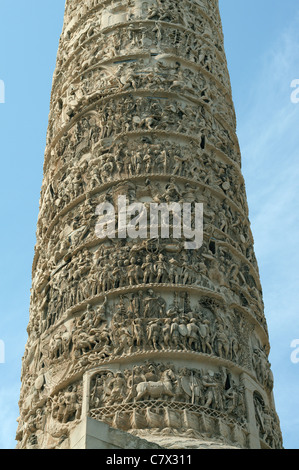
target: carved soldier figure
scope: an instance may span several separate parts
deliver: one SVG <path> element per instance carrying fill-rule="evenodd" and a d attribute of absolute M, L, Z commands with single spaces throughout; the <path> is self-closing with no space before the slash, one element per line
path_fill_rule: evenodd
<path fill-rule="evenodd" d="M 127 403 L 131 401 L 136 398 L 137 394 L 137 390 L 136 389 L 138 384 L 143 382 L 147 380 L 146 379 L 144 375 L 141 367 L 137 366 L 136 365 L 133 369 L 132 373 L 129 373 L 127 383 L 128 395 L 125 401 Z"/>
<path fill-rule="evenodd" d="M 174 318 L 172 321 L 171 326 L 171 338 L 174 348 L 179 348 L 181 345 L 181 340 L 180 335 L 181 337 L 179 326 L 179 320 L 178 318 Z"/>
<path fill-rule="evenodd" d="M 219 356 L 219 357 L 228 358 L 230 349 L 229 340 L 223 326 L 221 322 L 217 322 L 216 343 L 217 352 Z"/>
<path fill-rule="evenodd" d="M 147 254 L 145 263 L 141 267 L 143 271 L 143 282 L 144 284 L 149 283 L 153 283 L 155 277 L 154 264 L 153 264 L 151 255 L 148 255 Z"/>
<path fill-rule="evenodd" d="M 214 373 L 210 371 L 205 375 L 203 376 L 203 380 L 202 382 L 203 386 L 206 390 L 205 397 L 205 402 L 204 406 L 208 408 L 216 405 L 217 401 L 217 393 L 216 389 L 218 388 L 218 385 L 216 381 L 215 382 Z"/>
<path fill-rule="evenodd" d="M 172 320 L 169 318 L 168 318 L 164 320 L 164 324 L 162 326 L 163 344 L 163 349 L 167 349 L 171 347 L 171 341 L 172 337 L 171 332 L 171 326 Z"/>
<path fill-rule="evenodd" d="M 152 345 L 155 350 L 159 350 L 159 342 L 161 331 L 161 323 L 158 321 L 152 321 L 148 324 L 147 329 L 147 338 L 148 342 Z"/>
<path fill-rule="evenodd" d="M 199 351 L 200 343 L 200 328 L 197 326 L 195 317 L 194 319 L 193 317 L 187 325 L 188 339 L 188 344 L 189 348 L 195 350 L 195 351 Z"/>
<path fill-rule="evenodd" d="M 144 318 L 156 317 L 156 306 L 157 298 L 155 295 L 153 290 L 149 290 L 148 293 L 148 295 L 143 299 L 144 307 L 144 314 L 143 312 Z"/>
<path fill-rule="evenodd" d="M 204 320 L 203 320 L 200 326 L 201 346 L 202 352 L 205 353 L 213 354 L 212 341 L 213 343 L 212 338 L 210 326 L 210 321 L 206 319 Z"/>
<path fill-rule="evenodd" d="M 108 403 L 109 404 L 113 404 L 117 402 L 122 402 L 124 399 L 126 395 L 126 390 L 127 386 L 126 381 L 122 373 L 121 372 L 117 372 L 114 377 L 109 381 L 109 385 L 108 386 L 111 391 L 110 393 L 110 397 Z"/>
<path fill-rule="evenodd" d="M 107 310 L 108 300 L 106 296 L 105 299 L 103 303 L 97 309 L 95 314 L 94 315 L 94 321 L 93 325 L 95 329 L 103 323 L 106 323 L 107 319 L 106 317 L 107 313 Z"/>
<path fill-rule="evenodd" d="M 81 407 L 79 402 L 79 398 L 77 392 L 77 390 L 75 386 L 70 386 L 64 397 L 64 401 L 65 407 L 63 415 L 63 422 L 66 423 L 72 418 L 77 419 L 79 419 L 81 411 Z"/>

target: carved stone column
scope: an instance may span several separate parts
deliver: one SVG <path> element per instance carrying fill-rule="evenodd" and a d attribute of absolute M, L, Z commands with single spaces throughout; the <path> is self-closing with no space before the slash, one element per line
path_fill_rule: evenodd
<path fill-rule="evenodd" d="M 273 380 L 268 360 L 269 344 L 258 269 L 250 226 L 233 103 L 217 0 L 67 0 L 64 23 L 54 75 L 33 270 L 28 342 L 23 360 L 19 426 L 17 432 L 18 448 L 71 448 L 70 435 L 83 437 L 76 429 L 93 419 L 164 447 L 261 447 L 280 448 L 283 444 L 272 398 Z M 125 197 L 129 205 L 141 202 L 145 211 L 152 204 L 191 204 L 191 220 L 196 221 L 195 204 L 203 204 L 203 245 L 193 250 L 170 230 L 169 237 L 136 237 L 125 232 L 99 237 L 100 203 L 117 209 L 120 199 Z M 169 220 L 175 222 L 174 213 Z"/>

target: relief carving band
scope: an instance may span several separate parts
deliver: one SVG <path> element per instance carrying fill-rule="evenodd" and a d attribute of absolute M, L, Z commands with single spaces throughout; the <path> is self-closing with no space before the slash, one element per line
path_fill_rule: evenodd
<path fill-rule="evenodd" d="M 28 338 L 22 364 L 22 384 L 19 403 L 20 413 L 16 437 L 18 449 L 73 449 L 73 437 L 83 423 L 90 419 L 121 431 L 132 439 L 140 438 L 150 446 L 158 445 L 163 448 L 219 448 L 280 449 L 283 445 L 273 394 L 274 379 L 268 357 L 270 349 L 263 297 L 250 222 L 229 76 L 227 68 L 218 0 L 66 0 L 64 21 L 53 82 L 33 267 Z"/>

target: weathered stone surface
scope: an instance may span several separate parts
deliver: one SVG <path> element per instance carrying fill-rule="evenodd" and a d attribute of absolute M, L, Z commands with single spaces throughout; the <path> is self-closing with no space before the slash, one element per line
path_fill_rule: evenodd
<path fill-rule="evenodd" d="M 249 219 L 229 76 L 227 68 L 218 2 L 214 0 L 67 0 L 64 21 L 53 82 L 33 271 L 28 339 L 23 360 L 19 426 L 17 432 L 18 448 L 70 448 L 70 439 L 91 418 L 123 432 L 126 447 L 132 434 L 169 447 L 282 448 L 282 438 L 273 398 L 273 378 L 268 358 L 270 348 L 258 269 Z M 190 223 L 197 224 L 195 205 L 203 204 L 203 245 L 196 249 L 186 248 L 187 236 L 152 237 L 136 238 L 129 232 L 112 239 L 113 225 L 105 236 L 99 236 L 100 216 L 98 207 L 104 203 L 115 207 L 120 197 L 126 197 L 129 204 L 139 203 L 146 212 L 150 204 L 191 204 Z M 162 216 L 156 228 L 165 228 L 167 220 Z M 177 211 L 170 219 L 174 225 L 178 217 Z"/>
<path fill-rule="evenodd" d="M 111 428 L 106 424 L 87 417 L 81 421 L 77 428 L 74 429 L 70 436 L 69 443 L 69 448 L 74 450 L 85 449 L 104 449 L 108 450 L 113 449 L 138 449 L 142 450 L 151 449 L 161 449 L 162 447 L 153 442 L 148 442 L 147 440 L 136 437 L 126 432 Z"/>

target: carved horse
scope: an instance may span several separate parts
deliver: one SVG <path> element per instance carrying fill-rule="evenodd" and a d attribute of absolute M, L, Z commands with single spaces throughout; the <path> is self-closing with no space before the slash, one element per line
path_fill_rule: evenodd
<path fill-rule="evenodd" d="M 162 373 L 161 381 L 157 382 L 143 382 L 137 385 L 136 389 L 137 395 L 134 401 L 138 401 L 144 399 L 162 399 L 165 397 L 169 397 L 173 398 L 175 396 L 173 392 L 173 382 L 175 379 L 174 373 L 169 369 Z"/>

